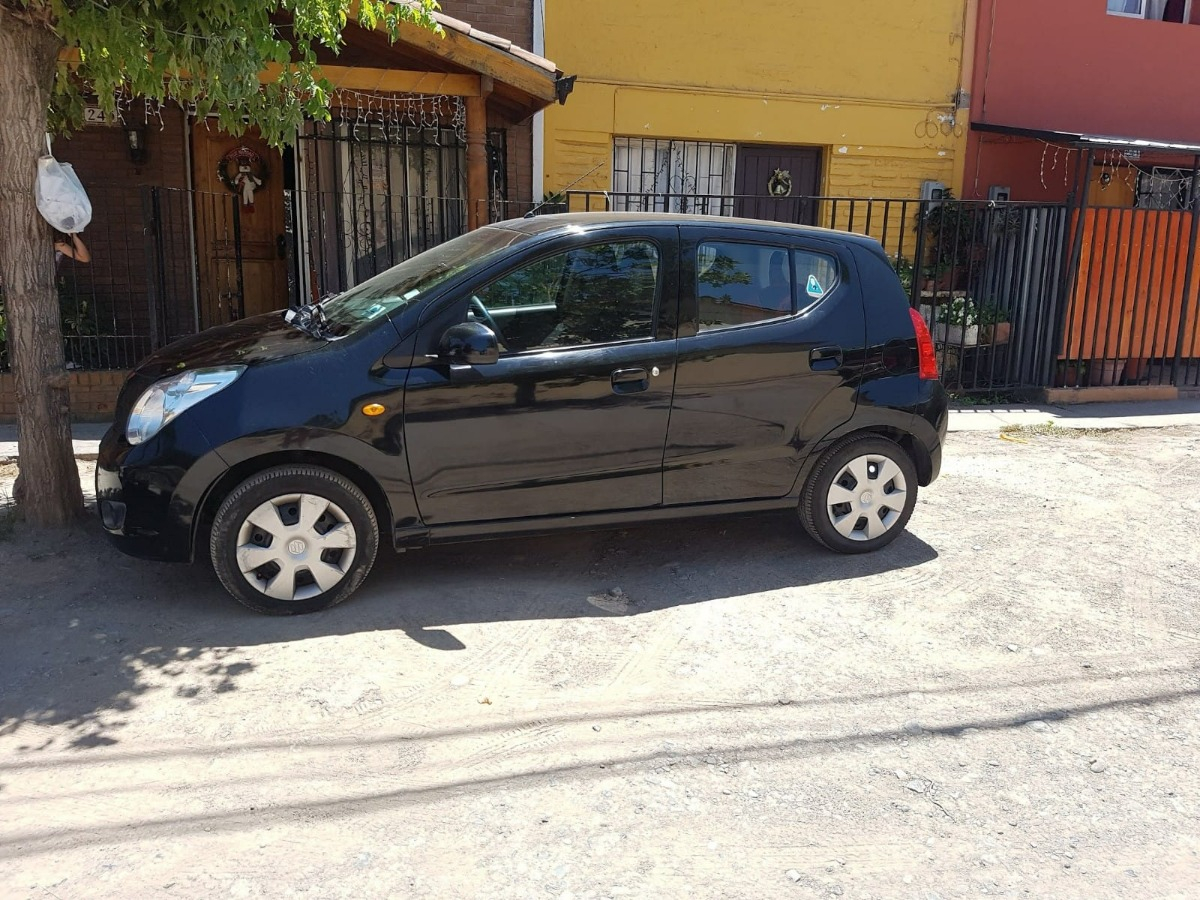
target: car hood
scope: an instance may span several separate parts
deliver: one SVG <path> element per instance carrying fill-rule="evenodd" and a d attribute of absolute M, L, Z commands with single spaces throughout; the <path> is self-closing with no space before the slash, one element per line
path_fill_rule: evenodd
<path fill-rule="evenodd" d="M 286 322 L 281 312 L 274 312 L 215 327 L 177 341 L 157 351 L 143 361 L 134 373 L 141 378 L 155 380 L 191 369 L 227 365 L 256 365 L 271 362 L 327 346 L 327 342 L 304 333 Z"/>

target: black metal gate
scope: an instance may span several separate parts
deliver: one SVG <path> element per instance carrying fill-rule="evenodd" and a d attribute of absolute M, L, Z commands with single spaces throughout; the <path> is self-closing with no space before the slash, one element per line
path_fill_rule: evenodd
<path fill-rule="evenodd" d="M 454 128 L 399 126 L 336 121 L 328 124 L 309 123 L 299 142 L 299 164 L 303 174 L 302 185 L 289 192 L 296 224 L 297 291 L 292 303 L 306 302 L 348 288 L 412 256 L 466 231 L 465 143 Z"/>

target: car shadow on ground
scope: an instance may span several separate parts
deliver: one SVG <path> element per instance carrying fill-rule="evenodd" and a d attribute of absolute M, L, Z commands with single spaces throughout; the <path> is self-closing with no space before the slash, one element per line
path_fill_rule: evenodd
<path fill-rule="evenodd" d="M 0 599 L 0 625 L 12 645 L 0 658 L 0 739 L 26 725 L 65 726 L 65 735 L 35 729 L 18 747 L 23 753 L 49 747 L 93 748 L 117 744 L 124 721 L 148 691 L 160 691 L 163 677 L 176 677 L 179 700 L 237 690 L 239 677 L 256 669 L 253 646 L 378 631 L 401 631 L 423 646 L 449 652 L 467 649 L 456 626 L 494 622 L 644 615 L 669 608 L 749 594 L 841 583 L 840 591 L 851 591 L 854 579 L 896 572 L 898 588 L 912 569 L 938 557 L 934 549 L 909 532 L 878 553 L 842 557 L 819 548 L 804 535 L 793 515 L 758 515 L 433 547 L 398 555 L 382 550 L 374 572 L 355 596 L 328 612 L 296 617 L 265 617 L 244 609 L 227 596 L 209 567 L 156 564 L 124 557 L 111 547 L 94 524 L 68 538 L 0 544 L 0 571 L 19 572 Z"/>
<path fill-rule="evenodd" d="M 584 532 L 433 547 L 396 556 L 383 553 L 371 578 L 350 602 L 358 608 L 353 618 L 369 620 L 376 627 L 399 627 L 420 643 L 439 649 L 461 649 L 461 644 L 446 629 L 459 624 L 604 616 L 639 616 L 678 606 L 717 601 L 728 597 L 841 582 L 913 568 L 937 558 L 936 550 L 910 533 L 903 533 L 890 547 L 873 554 L 843 556 L 821 549 L 804 534 L 793 515 L 766 515 L 666 523 L 602 532 Z"/>

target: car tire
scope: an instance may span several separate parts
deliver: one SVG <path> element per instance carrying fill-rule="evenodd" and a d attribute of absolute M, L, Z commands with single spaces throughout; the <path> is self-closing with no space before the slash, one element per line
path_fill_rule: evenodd
<path fill-rule="evenodd" d="M 212 565 L 223 586 L 235 599 L 256 612 L 271 615 L 296 615 L 327 609 L 350 597 L 371 570 L 378 550 L 379 528 L 371 502 L 353 482 L 338 473 L 311 465 L 292 465 L 268 469 L 243 481 L 222 502 L 213 520 L 209 546 Z"/>
<path fill-rule="evenodd" d="M 890 544 L 904 530 L 915 506 L 918 488 L 916 467 L 907 453 L 896 443 L 880 436 L 855 435 L 838 442 L 823 455 L 808 478 L 800 498 L 799 513 L 804 527 L 815 540 L 828 549 L 847 554 L 872 552 Z"/>

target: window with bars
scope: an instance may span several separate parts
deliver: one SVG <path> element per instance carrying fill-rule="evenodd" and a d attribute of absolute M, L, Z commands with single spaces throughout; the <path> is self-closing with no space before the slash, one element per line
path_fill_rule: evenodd
<path fill-rule="evenodd" d="M 732 143 L 617 137 L 614 141 L 613 170 L 613 209 L 624 211 L 690 212 L 733 216 L 733 201 L 736 146 Z"/>
<path fill-rule="evenodd" d="M 300 137 L 303 175 L 295 195 L 299 208 L 301 239 L 307 241 L 311 272 L 302 273 L 311 283 L 303 298 L 342 291 L 416 254 L 466 231 L 466 183 L 465 144 L 454 128 L 393 125 L 336 120 L 331 123 L 307 123 Z"/>

